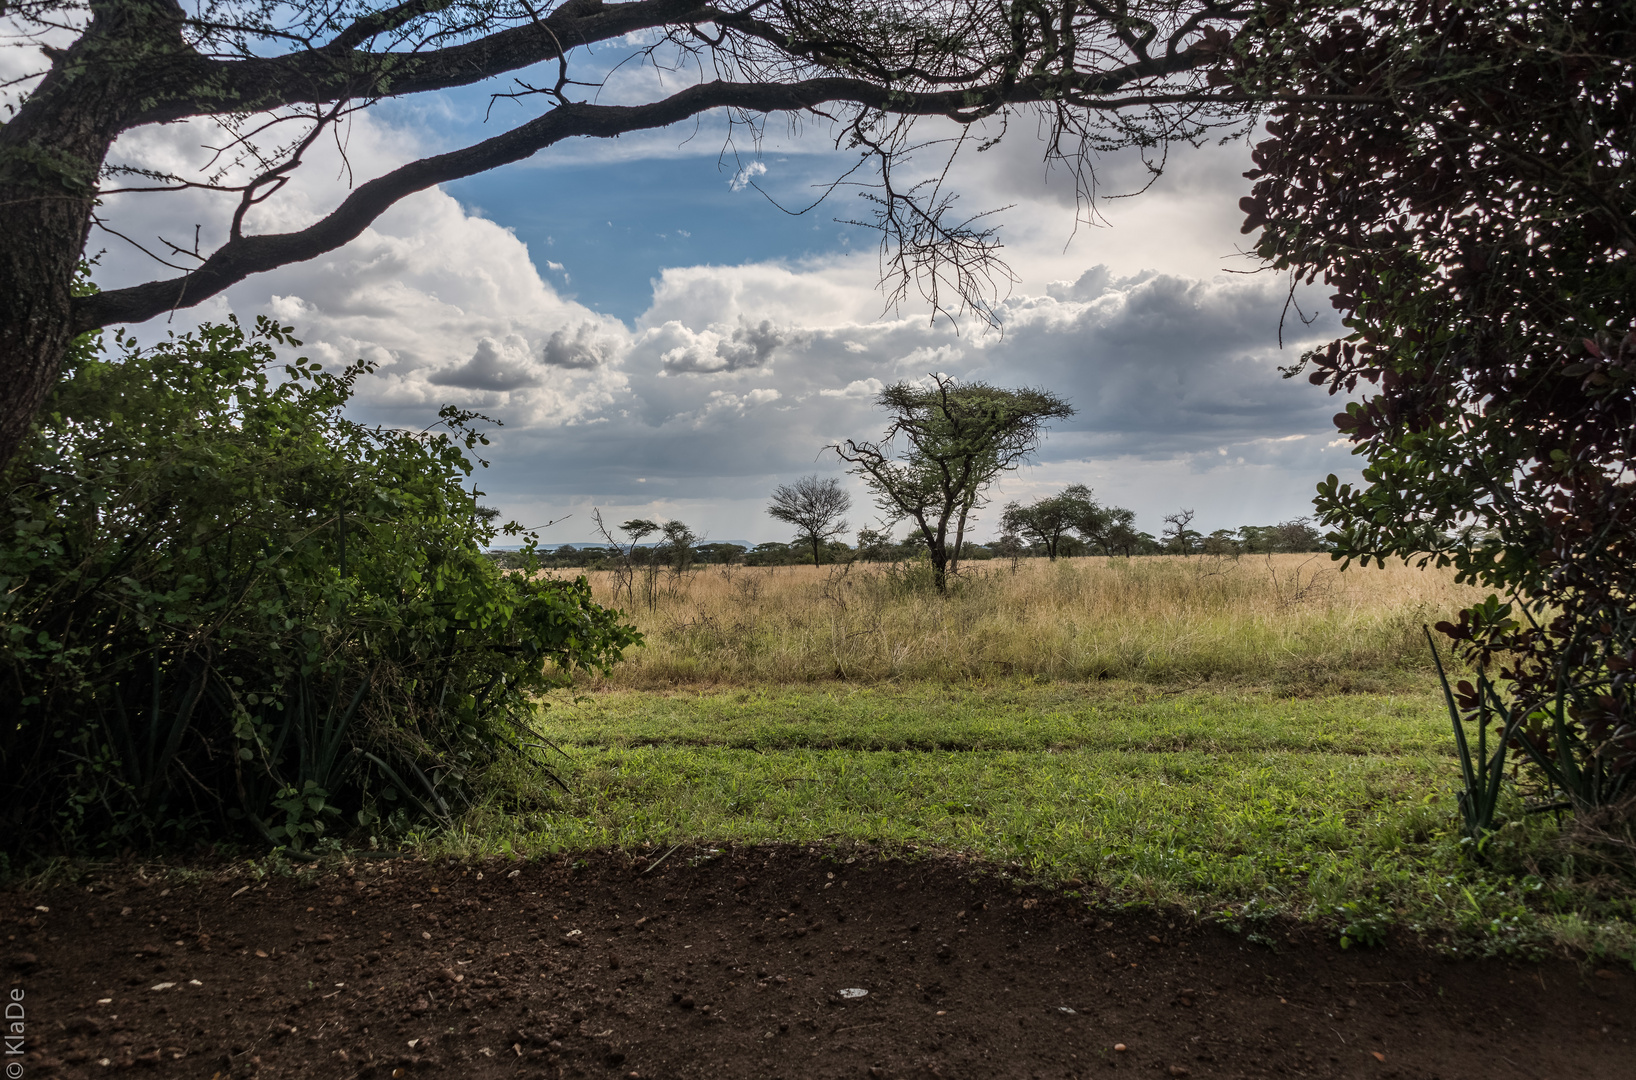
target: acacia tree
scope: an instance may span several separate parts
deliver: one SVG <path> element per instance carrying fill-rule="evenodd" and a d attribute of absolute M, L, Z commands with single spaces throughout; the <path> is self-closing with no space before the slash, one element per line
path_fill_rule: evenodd
<path fill-rule="evenodd" d="M 517 161 L 575 137 L 611 138 L 720 111 L 753 127 L 771 113 L 832 123 L 838 145 L 858 151 L 873 209 L 894 301 L 916 285 L 936 311 L 985 306 L 1002 268 L 986 214 L 961 216 L 939 169 L 927 181 L 906 172 L 916 118 L 950 119 L 959 129 L 1024 108 L 1037 110 L 1048 132 L 1047 155 L 1081 168 L 1090 150 L 1195 137 L 1212 122 L 1211 104 L 1232 93 L 1207 88 L 1198 72 L 1222 51 L 1245 12 L 1234 0 L 953 0 L 633 0 L 621 4 L 592 0 L 221 0 L 187 9 L 177 0 L 15 0 L 0 9 L 11 43 L 31 51 L 37 70 L 12 84 L 11 115 L 0 128 L 0 197 L 7 223 L 0 261 L 0 466 L 12 455 L 53 382 L 74 335 L 195 305 L 253 274 L 316 257 L 348 243 L 405 195 Z M 292 232 L 256 234 L 247 215 L 292 181 L 317 141 L 350 113 L 384 99 L 437 92 L 512 76 L 493 93 L 521 104 L 529 118 L 500 134 L 366 178 L 331 212 Z M 175 273 L 131 286 L 75 297 L 73 283 L 102 201 L 117 194 L 151 197 L 204 188 L 220 192 L 234 208 L 224 234 L 168 244 L 161 261 Z M 223 152 L 200 173 L 185 175 L 109 158 L 116 139 L 154 124 L 212 122 Z M 590 50 L 620 48 L 636 41 L 643 57 L 672 72 L 673 93 L 635 104 L 598 104 L 601 78 L 585 75 Z"/>
<path fill-rule="evenodd" d="M 1467 771 L 1467 830 L 1481 834 L 1509 743 L 1538 765 L 1554 794 L 1584 808 L 1618 800 L 1636 771 L 1636 199 L 1636 7 L 1583 0 L 1526 3 L 1303 0 L 1297 11 L 1273 9 L 1249 31 L 1261 43 L 1236 55 L 1230 79 L 1248 94 L 1285 97 L 1255 152 L 1254 189 L 1242 204 L 1260 256 L 1302 281 L 1326 280 L 1350 333 L 1302 359 L 1313 383 L 1354 397 L 1334 421 L 1366 463 L 1361 485 L 1326 480 L 1316 502 L 1339 558 L 1432 560 L 1500 593 L 1439 627 L 1458 641 L 1482 673 L 1457 696 L 1463 720 L 1502 728 L 1497 757 Z"/>
<path fill-rule="evenodd" d="M 1035 452 L 1047 421 L 1072 416 L 1075 410 L 1062 398 L 1040 389 L 1008 390 L 977 381 L 962 383 L 947 375 L 931 375 L 929 387 L 903 382 L 887 387 L 875 400 L 892 415 L 887 430 L 879 442 L 847 440 L 829 447 L 870 487 L 887 522 L 909 519 L 926 547 L 938 592 L 946 591 L 948 574 L 956 569 L 971 513 L 981 504 L 985 491 L 1001 473 L 1014 469 Z"/>
<path fill-rule="evenodd" d="M 1135 529 L 1135 512 L 1126 508 L 1111 506 L 1096 506 L 1093 511 L 1077 519 L 1073 524 L 1073 528 L 1093 551 L 1106 555 L 1121 555 L 1128 556 L 1141 553 L 1155 541 Z"/>
<path fill-rule="evenodd" d="M 820 565 L 822 545 L 844 534 L 849 525 L 843 516 L 851 506 L 851 497 L 834 477 L 820 479 L 816 474 L 801 478 L 792 485 L 780 485 L 775 490 L 768 510 L 769 516 L 797 527 L 797 541 L 811 546 L 815 566 Z"/>
<path fill-rule="evenodd" d="M 1072 530 L 1078 530 L 1081 525 L 1099 519 L 1101 514 L 1089 488 L 1082 484 L 1074 484 L 1056 495 L 1040 499 L 1026 506 L 1014 501 L 1006 505 L 1001 513 L 1000 526 L 1005 533 L 1023 536 L 1045 548 L 1049 560 L 1056 560 L 1061 539 Z"/>
<path fill-rule="evenodd" d="M 1185 508 L 1164 517 L 1166 528 L 1159 539 L 1165 550 L 1187 555 L 1192 553 L 1194 543 L 1202 539 L 1199 533 L 1189 527 L 1195 516 L 1195 510 Z"/>

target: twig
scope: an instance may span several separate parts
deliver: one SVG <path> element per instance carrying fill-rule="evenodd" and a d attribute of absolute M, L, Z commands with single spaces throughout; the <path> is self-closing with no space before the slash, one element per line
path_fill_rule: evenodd
<path fill-rule="evenodd" d="M 677 843 L 663 855 L 639 876 L 644 876 L 654 870 L 662 863 L 683 844 Z"/>

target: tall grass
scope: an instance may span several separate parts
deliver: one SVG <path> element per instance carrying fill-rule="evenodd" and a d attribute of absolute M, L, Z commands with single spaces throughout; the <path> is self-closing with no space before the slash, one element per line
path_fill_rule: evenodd
<path fill-rule="evenodd" d="M 598 686 L 638 689 L 691 684 L 795 683 L 808 681 L 959 680 L 1025 676 L 1070 680 L 1115 679 L 1167 683 L 1221 680 L 1316 692 L 1383 689 L 1429 676 L 1431 663 L 1420 628 L 1478 599 L 1476 591 L 1454 585 L 1451 572 L 1404 567 L 1339 569 L 1323 555 L 1226 558 L 1087 558 L 985 563 L 966 571 L 946 597 L 932 592 L 921 568 L 862 564 L 846 567 L 708 567 L 657 581 L 651 590 L 615 597 L 612 575 L 591 574 L 597 600 L 625 607 L 648 641 Z"/>

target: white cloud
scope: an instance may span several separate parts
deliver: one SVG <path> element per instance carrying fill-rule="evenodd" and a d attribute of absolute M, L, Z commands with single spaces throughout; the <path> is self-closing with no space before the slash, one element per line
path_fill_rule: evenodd
<path fill-rule="evenodd" d="M 828 388 L 819 390 L 820 395 L 826 397 L 865 399 L 871 399 L 880 394 L 885 386 L 879 378 L 869 378 L 850 382 L 843 388 L 838 389 Z"/>
<path fill-rule="evenodd" d="M 517 334 L 510 334 L 502 343 L 488 337 L 481 338 L 471 359 L 455 368 L 433 373 L 427 377 L 432 384 L 482 390 L 504 391 L 540 385 L 540 377 L 534 367 L 526 339 Z"/>
<path fill-rule="evenodd" d="M 735 192 L 742 191 L 752 183 L 757 177 L 765 175 L 768 171 L 766 165 L 759 161 L 752 161 L 739 169 L 730 182 L 730 189 Z"/>
<path fill-rule="evenodd" d="M 939 373 L 1055 390 L 1078 406 L 1078 417 L 1051 430 L 1036 464 L 1005 479 L 995 498 L 1022 497 L 1081 481 L 1137 513 L 1147 528 L 1178 505 L 1193 505 L 1213 528 L 1303 514 L 1316 477 L 1351 466 L 1346 446 L 1329 443 L 1335 402 L 1303 383 L 1281 381 L 1274 367 L 1334 326 L 1292 327 L 1301 339 L 1281 354 L 1275 343 L 1284 293 L 1277 281 L 1215 274 L 1236 233 L 1236 218 L 1209 219 L 1203 208 L 1219 195 L 1231 153 L 1198 158 L 1208 183 L 1178 179 L 1172 190 L 1116 207 L 1113 227 L 1082 231 L 1065 254 L 1061 243 L 1073 206 L 1058 187 L 983 166 L 968 175 L 971 202 L 1018 201 L 1005 235 L 1022 283 L 999 307 L 1004 333 L 986 334 L 929 322 L 921 309 L 883 315 L 876 259 L 844 256 L 726 266 L 676 266 L 659 273 L 648 309 L 629 327 L 556 292 L 514 234 L 434 189 L 404 200 L 341 250 L 246 281 L 188 318 L 268 312 L 296 326 L 309 354 L 331 364 L 367 356 L 381 369 L 360 385 L 360 414 L 420 427 L 448 400 L 503 419 L 483 487 L 508 516 L 529 521 L 576 515 L 560 539 L 580 541 L 591 504 L 620 514 L 677 516 L 719 538 L 754 540 L 780 535 L 764 516 L 766 494 L 778 483 L 815 470 L 839 475 L 841 464 L 821 448 L 845 437 L 878 437 L 885 421 L 871 403 L 887 383 Z M 204 195 L 149 201 L 111 200 L 115 220 L 147 240 L 221 236 L 231 203 Z M 258 211 L 260 228 L 298 228 L 337 204 L 346 187 L 334 153 L 316 156 L 305 179 Z M 373 175 L 423 150 L 418 135 L 363 114 L 353 126 L 348 152 L 359 176 Z M 208 133 L 181 125 L 138 133 L 120 152 L 149 161 L 195 164 Z M 151 276 L 151 266 L 126 249 L 105 261 L 104 285 Z M 868 496 L 848 479 L 861 506 Z"/>
<path fill-rule="evenodd" d="M 661 353 L 661 363 L 665 374 L 710 374 L 763 368 L 769 363 L 775 350 L 792 340 L 793 335 L 774 326 L 770 320 L 764 319 L 757 325 L 742 324 L 732 328 L 715 323 L 697 334 L 675 320 L 666 323 L 650 336 L 655 339 L 668 338 L 681 342 Z"/>
<path fill-rule="evenodd" d="M 570 369 L 592 369 L 605 366 L 613 362 L 621 351 L 624 339 L 629 337 L 613 329 L 607 322 L 587 320 L 578 323 L 571 336 L 565 328 L 555 329 L 545 343 L 542 359 L 547 366 Z"/>
<path fill-rule="evenodd" d="M 467 212 L 442 190 L 432 189 L 401 200 L 348 245 L 325 255 L 247 279 L 207 305 L 177 314 L 180 326 L 237 312 L 244 318 L 265 311 L 294 326 L 307 354 L 331 367 L 366 357 L 378 366 L 377 376 L 359 383 L 358 408 L 377 418 L 423 427 L 427 414 L 446 402 L 498 411 L 515 428 L 596 421 L 626 392 L 626 380 L 619 363 L 632 338 L 622 323 L 562 297 L 541 278 L 525 247 L 508 228 Z M 116 228 L 151 246 L 159 239 L 192 238 L 196 221 L 205 251 L 222 240 L 232 200 L 200 191 L 156 200 L 124 195 L 107 200 Z M 257 208 L 247 226 L 258 232 L 301 228 L 335 207 L 346 194 L 348 175 L 333 144 L 312 154 L 297 181 Z M 138 130 L 118 143 L 116 157 L 153 167 L 184 171 L 206 160 L 214 125 L 197 123 Z M 386 126 L 368 112 L 352 121 L 346 156 L 355 175 L 373 176 L 424 151 L 416 132 Z M 129 246 L 112 246 L 97 275 L 106 288 L 169 273 Z"/>

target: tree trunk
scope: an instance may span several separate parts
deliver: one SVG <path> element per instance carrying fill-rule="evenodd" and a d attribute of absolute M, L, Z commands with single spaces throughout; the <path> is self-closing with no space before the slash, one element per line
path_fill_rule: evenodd
<path fill-rule="evenodd" d="M 88 234 L 99 172 L 127 110 L 138 104 L 141 75 L 181 49 L 181 9 L 163 0 L 96 0 L 89 28 L 67 52 L 54 54 L 52 70 L 9 122 L 0 127 L 0 207 L 4 207 L 5 239 L 0 249 L 0 386 L 0 470 L 17 454 L 53 387 L 72 339 L 69 329 L 75 277 Z M 147 57 L 134 41 L 154 44 Z"/>
<path fill-rule="evenodd" d="M 67 332 L 74 272 L 85 237 L 88 212 L 70 204 L 19 195 L 19 185 L 0 183 L 0 204 L 6 205 L 10 235 L 0 256 L 0 379 L 6 390 L 0 397 L 0 469 L 4 468 L 23 445 L 56 380 L 71 338 Z"/>

